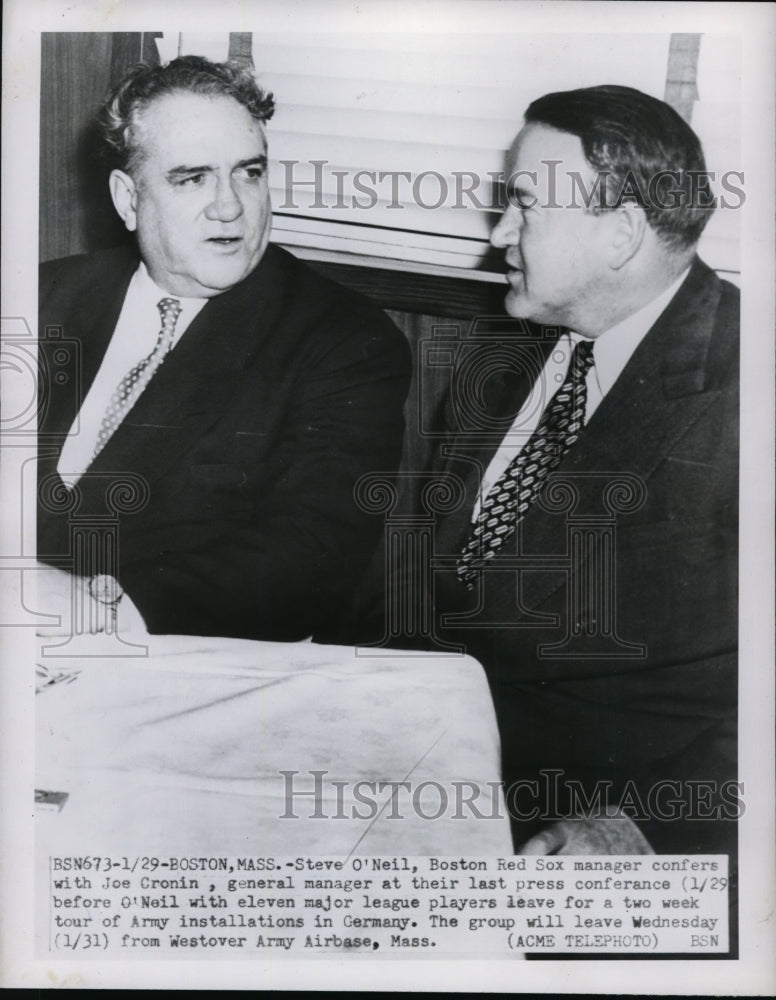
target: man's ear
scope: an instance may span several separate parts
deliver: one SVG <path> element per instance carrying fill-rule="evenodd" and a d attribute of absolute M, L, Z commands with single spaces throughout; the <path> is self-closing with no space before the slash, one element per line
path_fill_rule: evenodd
<path fill-rule="evenodd" d="M 613 269 L 618 270 L 634 257 L 642 245 L 648 224 L 644 210 L 641 206 L 634 202 L 625 202 L 610 214 L 610 233 L 608 263 Z"/>
<path fill-rule="evenodd" d="M 137 191 L 135 183 L 130 175 L 119 169 L 114 169 L 111 173 L 109 179 L 109 188 L 114 207 L 129 231 L 136 231 L 136 215 Z"/>

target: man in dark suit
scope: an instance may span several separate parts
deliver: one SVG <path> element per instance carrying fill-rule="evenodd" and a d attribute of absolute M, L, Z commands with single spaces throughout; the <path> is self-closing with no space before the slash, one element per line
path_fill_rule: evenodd
<path fill-rule="evenodd" d="M 740 795 L 736 780 L 738 293 L 696 257 L 696 245 L 711 211 L 702 150 L 691 128 L 667 104 L 628 88 L 599 87 L 545 96 L 531 105 L 510 153 L 508 205 L 491 238 L 505 252 L 512 333 L 482 321 L 460 342 L 435 471 L 461 492 L 457 508 L 437 525 L 432 591 L 424 596 L 434 624 L 430 644 L 458 645 L 479 659 L 488 673 L 500 723 L 505 781 L 516 841 L 526 852 L 625 853 L 646 848 L 632 821 L 656 851 L 732 850 Z M 629 821 L 599 819 L 608 813 Z"/>
<path fill-rule="evenodd" d="M 87 601 L 137 609 L 148 631 L 288 640 L 327 637 L 369 554 L 379 528 L 355 503 L 353 489 L 363 473 L 398 466 L 403 428 L 402 408 L 409 377 L 409 351 L 402 335 L 374 305 L 317 275 L 284 251 L 268 244 L 271 220 L 264 125 L 273 112 L 272 95 L 263 94 L 248 69 L 186 56 L 160 68 L 139 67 L 118 85 L 102 110 L 102 132 L 114 158 L 109 187 L 115 208 L 137 241 L 137 250 L 122 249 L 45 264 L 40 279 L 40 330 L 45 372 L 40 438 L 38 558 L 78 577 Z M 119 531 L 104 531 L 112 517 Z"/>

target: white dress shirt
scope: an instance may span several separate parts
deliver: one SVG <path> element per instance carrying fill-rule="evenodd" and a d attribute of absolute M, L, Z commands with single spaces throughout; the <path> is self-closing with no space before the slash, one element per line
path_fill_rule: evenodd
<path fill-rule="evenodd" d="M 196 316 L 207 302 L 207 298 L 184 298 L 175 296 L 155 285 L 142 262 L 130 282 L 116 327 L 96 377 L 66 438 L 57 468 L 59 474 L 66 486 L 71 487 L 80 479 L 92 461 L 101 423 L 112 395 L 122 378 L 139 362 L 151 353 L 157 341 L 162 324 L 158 304 L 162 298 L 173 297 L 180 302 L 181 310 L 175 326 L 173 338 L 173 350 Z"/>
<path fill-rule="evenodd" d="M 586 383 L 587 391 L 585 425 L 614 384 L 641 341 L 671 301 L 689 272 L 689 267 L 674 283 L 641 309 L 594 339 L 593 344 L 593 364 L 588 373 Z M 552 351 L 540 375 L 484 474 L 472 515 L 472 521 L 476 521 L 482 501 L 511 463 L 520 453 L 537 427 L 545 408 L 566 379 L 570 361 L 576 343 L 585 338 L 573 332 L 568 332 L 561 337 Z"/>

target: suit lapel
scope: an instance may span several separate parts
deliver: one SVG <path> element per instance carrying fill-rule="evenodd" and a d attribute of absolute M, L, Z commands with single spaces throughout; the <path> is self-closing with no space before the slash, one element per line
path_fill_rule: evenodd
<path fill-rule="evenodd" d="M 42 434 L 56 440 L 58 454 L 99 369 L 118 320 L 131 278 L 137 267 L 138 260 L 129 252 L 120 256 L 110 284 L 106 289 L 101 287 L 97 295 L 77 297 L 67 308 L 67 324 L 59 327 L 60 318 L 57 314 L 47 315 L 46 303 L 41 303 L 41 309 L 44 314 L 45 329 L 41 330 L 41 349 L 44 360 L 45 398 L 42 405 L 41 428 Z M 60 354 L 57 333 L 59 329 L 67 357 L 64 367 L 57 362 Z"/>
<path fill-rule="evenodd" d="M 648 501 L 650 479 L 676 443 L 715 401 L 719 393 L 708 387 L 707 359 L 719 296 L 719 281 L 699 260 L 675 297 L 644 339 L 554 475 L 578 474 L 574 484 L 581 487 L 580 513 L 607 515 L 599 500 L 601 476 L 633 475 L 644 484 Z M 522 523 L 525 550 L 535 553 L 556 553 L 566 534 L 559 530 L 561 514 L 550 514 L 535 504 Z M 524 578 L 523 597 L 527 606 L 535 609 L 565 582 L 561 573 L 529 573 Z"/>

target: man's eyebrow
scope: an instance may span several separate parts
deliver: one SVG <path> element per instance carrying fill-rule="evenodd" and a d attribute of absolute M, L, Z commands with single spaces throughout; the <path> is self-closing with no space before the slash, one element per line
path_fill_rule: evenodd
<path fill-rule="evenodd" d="M 213 172 L 215 168 L 211 165 L 179 165 L 167 171 L 167 176 L 171 178 L 182 176 L 197 174 L 204 174 Z M 239 161 L 235 164 L 234 169 L 247 167 L 257 165 L 266 168 L 268 160 L 266 155 L 263 154 L 259 156 L 246 159 Z"/>
<path fill-rule="evenodd" d="M 237 168 L 242 168 L 257 165 L 266 168 L 268 160 L 266 153 L 259 156 L 240 161 L 234 166 Z"/>
<path fill-rule="evenodd" d="M 508 192 L 520 198 L 535 198 L 535 192 L 530 190 L 523 186 L 518 182 L 510 182 L 507 186 Z"/>
<path fill-rule="evenodd" d="M 170 177 L 192 174 L 208 173 L 213 171 L 213 167 L 208 165 L 196 166 L 192 166 L 180 165 L 167 171 L 167 176 Z"/>

